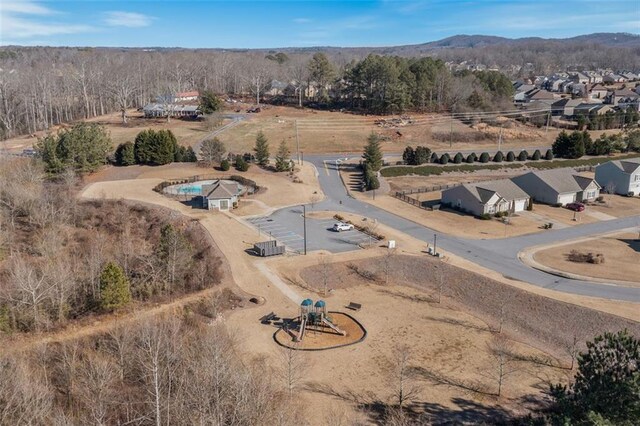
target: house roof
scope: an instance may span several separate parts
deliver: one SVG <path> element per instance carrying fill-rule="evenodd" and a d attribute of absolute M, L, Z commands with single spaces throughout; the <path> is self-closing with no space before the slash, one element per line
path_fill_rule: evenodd
<path fill-rule="evenodd" d="M 529 172 L 552 188 L 559 194 L 563 193 L 580 192 L 590 185 L 595 180 L 593 179 L 575 175 L 573 170 L 569 168 L 565 168 L 559 169 L 544 170 Z"/>
<path fill-rule="evenodd" d="M 618 160 L 612 160 L 611 163 L 615 165 L 625 173 L 627 174 L 631 174 L 637 171 L 640 167 L 640 158 L 632 158 L 634 159 Z"/>
<path fill-rule="evenodd" d="M 613 96 L 618 97 L 638 97 L 639 95 L 635 92 L 627 88 L 616 90 L 613 92 Z"/>
<path fill-rule="evenodd" d="M 178 98 L 194 97 L 198 97 L 199 96 L 199 92 L 197 91 L 187 91 L 183 92 L 179 92 L 175 94 L 175 97 Z"/>
<path fill-rule="evenodd" d="M 237 195 L 238 189 L 237 184 L 226 183 L 218 181 L 212 184 L 202 186 L 202 194 L 209 199 L 229 199 Z"/>
<path fill-rule="evenodd" d="M 496 193 L 498 196 L 507 200 L 524 199 L 529 198 L 529 195 L 509 179 L 502 179 L 490 181 L 467 184 L 463 185 L 469 192 L 483 204 L 486 204 Z"/>
<path fill-rule="evenodd" d="M 550 92 L 545 90 L 538 90 L 538 91 L 530 95 L 529 94 L 530 99 L 535 100 L 550 99 L 554 99 L 554 95 Z"/>
<path fill-rule="evenodd" d="M 601 84 L 595 84 L 591 89 L 592 93 L 594 91 L 608 91 L 608 89 L 604 86 Z"/>

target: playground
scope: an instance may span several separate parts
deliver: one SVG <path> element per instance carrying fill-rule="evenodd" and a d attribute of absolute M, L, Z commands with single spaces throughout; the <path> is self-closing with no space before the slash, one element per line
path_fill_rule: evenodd
<path fill-rule="evenodd" d="M 314 303 L 311 299 L 304 299 L 300 306 L 300 315 L 293 319 L 283 319 L 282 324 L 274 335 L 274 340 L 281 346 L 298 350 L 322 350 L 341 347 L 357 343 L 363 340 L 366 336 L 366 330 L 357 320 L 350 315 L 342 312 L 327 311 L 326 301 L 319 300 Z"/>

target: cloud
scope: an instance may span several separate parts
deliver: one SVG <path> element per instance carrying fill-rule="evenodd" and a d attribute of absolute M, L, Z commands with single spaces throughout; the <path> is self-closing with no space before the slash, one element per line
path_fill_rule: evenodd
<path fill-rule="evenodd" d="M 104 22 L 108 25 L 113 26 L 118 26 L 134 28 L 145 27 L 151 25 L 153 17 L 138 13 L 121 11 L 105 12 Z"/>
<path fill-rule="evenodd" d="M 31 1 L 23 1 L 21 2 L 11 2 L 3 3 L 0 18 L 0 39 L 6 40 L 10 37 L 15 40 L 64 34 L 72 34 L 90 31 L 91 27 L 86 25 L 72 24 L 40 20 L 36 19 L 45 16 L 58 15 L 56 11 Z"/>
<path fill-rule="evenodd" d="M 294 21 L 292 22 L 299 24 L 309 23 L 313 21 L 312 20 L 308 18 L 296 18 L 292 20 Z"/>
<path fill-rule="evenodd" d="M 44 6 L 35 3 L 31 1 L 19 1 L 21 2 L 7 1 L 9 2 L 4 2 L 1 9 L 3 14 L 6 13 L 31 14 L 32 15 L 49 15 L 58 13 Z"/>

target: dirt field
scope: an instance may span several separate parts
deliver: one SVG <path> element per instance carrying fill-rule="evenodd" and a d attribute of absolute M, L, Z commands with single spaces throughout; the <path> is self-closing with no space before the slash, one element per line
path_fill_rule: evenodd
<path fill-rule="evenodd" d="M 593 204 L 589 205 L 588 209 L 608 215 L 616 217 L 625 217 L 640 214 L 640 197 L 628 197 L 616 195 L 603 194 L 604 203 Z"/>
<path fill-rule="evenodd" d="M 582 276 L 633 282 L 640 286 L 640 241 L 637 233 L 621 233 L 575 243 L 571 243 L 537 251 L 533 256 L 536 261 L 546 266 L 565 272 Z M 571 250 L 576 250 L 582 253 L 603 253 L 606 263 L 598 264 L 570 262 L 567 257 Z"/>
<path fill-rule="evenodd" d="M 173 119 L 168 123 L 163 119 L 148 119 L 144 118 L 142 113 L 135 110 L 130 110 L 127 125 L 121 125 L 121 113 L 114 113 L 86 120 L 88 122 L 99 123 L 105 125 L 110 134 L 114 147 L 122 143 L 130 141 L 133 142 L 137 134 L 141 131 L 147 129 L 152 129 L 156 130 L 167 129 L 171 130 L 175 135 L 180 145 L 190 146 L 194 144 L 208 133 L 202 121 L 193 121 L 177 119 Z M 27 136 L 17 137 L 1 143 L 11 152 L 20 152 L 26 148 L 30 148 L 36 143 L 38 138 L 45 136 L 48 132 L 42 131 L 36 134 L 36 137 Z M 52 131 L 59 129 L 63 126 L 56 126 Z M 66 128 L 71 125 L 65 125 Z"/>
<path fill-rule="evenodd" d="M 480 170 L 476 172 L 464 173 L 448 173 L 440 175 L 424 176 L 411 176 L 389 177 L 385 178 L 392 191 L 403 191 L 440 185 L 470 183 L 499 179 L 507 179 L 523 173 L 519 170 L 506 169 L 502 170 Z"/>
<path fill-rule="evenodd" d="M 230 149 L 240 152 L 250 150 L 253 146 L 257 132 L 262 129 L 273 147 L 284 139 L 294 152 L 296 145 L 296 120 L 300 150 L 306 153 L 339 152 L 360 152 L 365 143 L 367 137 L 372 131 L 381 135 L 385 140 L 382 145 L 384 151 L 402 151 L 406 145 L 426 145 L 433 149 L 449 148 L 449 133 L 453 130 L 453 150 L 475 149 L 484 146 L 492 146 L 497 144 L 499 128 L 487 127 L 475 129 L 456 120 L 452 126 L 445 116 L 434 114 L 410 114 L 415 124 L 391 128 L 385 128 L 375 125 L 375 120 L 392 118 L 388 116 L 363 116 L 340 112 L 301 110 L 295 108 L 267 106 L 260 113 L 250 115 L 248 120 L 223 133 L 220 137 Z M 535 128 L 514 123 L 514 128 L 504 133 L 504 149 L 508 150 L 523 146 L 539 145 L 543 146 L 551 143 L 557 133 L 553 131 L 546 133 Z"/>

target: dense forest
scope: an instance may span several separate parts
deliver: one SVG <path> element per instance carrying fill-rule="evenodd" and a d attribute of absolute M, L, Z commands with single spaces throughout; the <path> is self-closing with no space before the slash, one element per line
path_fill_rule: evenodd
<path fill-rule="evenodd" d="M 173 49 L 61 48 L 45 47 L 0 47 L 0 139 L 47 129 L 55 125 L 144 105 L 165 94 L 197 89 L 233 96 L 247 96 L 260 103 L 276 80 L 291 85 L 288 95 L 278 101 L 299 104 L 352 108 L 374 113 L 396 113 L 411 109 L 438 111 L 477 110 L 507 106 L 508 79 L 562 70 L 569 67 L 631 69 L 640 68 L 640 52 L 633 39 L 620 46 L 611 46 L 586 40 L 566 41 L 537 39 L 510 41 L 505 39 L 476 42 L 472 35 L 460 43 L 431 44 L 390 48 L 322 48 L 267 50 Z M 445 61 L 477 63 L 499 67 L 503 72 L 454 73 L 445 65 Z"/>

